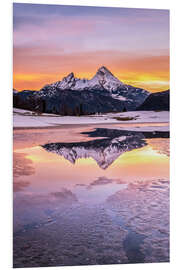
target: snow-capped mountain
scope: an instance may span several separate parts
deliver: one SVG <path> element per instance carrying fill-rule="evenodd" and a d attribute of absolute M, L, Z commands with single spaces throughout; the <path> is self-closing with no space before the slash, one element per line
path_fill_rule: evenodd
<path fill-rule="evenodd" d="M 147 97 L 150 93 L 146 90 L 128 85 L 123 83 L 110 72 L 106 67 L 102 66 L 103 67 L 99 68 L 91 80 L 85 79 L 80 79 L 75 77 L 73 72 L 72 72 L 61 80 L 51 84 L 45 86 L 39 91 L 39 95 L 44 96 L 42 95 L 46 95 L 53 96 L 56 91 L 65 90 L 71 90 L 82 91 L 86 90 L 95 91 L 105 91 L 105 93 L 110 95 L 114 99 L 124 102 L 125 108 L 128 110 L 133 110 L 141 104 L 142 104 Z"/>
<path fill-rule="evenodd" d="M 91 80 L 75 78 L 74 73 L 71 73 L 60 81 L 50 84 L 45 85 L 40 91 L 30 91 L 26 90 L 14 94 L 14 107 L 32 110 L 36 110 L 39 112 L 53 113 L 63 115 L 84 115 L 97 113 L 120 112 L 126 110 L 134 110 L 143 103 L 149 94 L 149 92 L 143 89 L 124 84 L 110 72 L 107 68 L 103 66 L 97 70 L 97 72 Z"/>
<path fill-rule="evenodd" d="M 115 77 L 106 67 L 102 66 L 103 67 L 99 68 L 97 72 L 93 78 L 89 80 L 87 79 L 80 79 L 75 77 L 73 72 L 68 75 L 68 76 L 63 78 L 63 80 L 52 84 L 50 84 L 50 86 L 64 90 L 68 89 L 75 90 L 89 90 L 96 89 L 101 90 L 99 89 L 106 90 L 110 91 L 117 90 L 119 86 L 125 85 Z"/>

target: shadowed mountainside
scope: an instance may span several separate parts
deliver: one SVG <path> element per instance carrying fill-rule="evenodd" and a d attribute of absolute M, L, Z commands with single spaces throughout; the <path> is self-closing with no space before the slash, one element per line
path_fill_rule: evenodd
<path fill-rule="evenodd" d="M 167 90 L 166 91 L 154 93 L 150 94 L 143 103 L 136 109 L 140 111 L 144 110 L 148 111 L 149 110 L 160 110 L 169 111 L 169 106 L 170 92 L 171 91 Z"/>
<path fill-rule="evenodd" d="M 124 84 L 120 81 L 105 67 L 100 67 L 94 77 L 90 80 L 84 79 L 79 79 L 74 77 L 74 73 L 71 73 L 60 81 L 46 85 L 39 91 L 34 91 L 26 90 L 19 92 L 13 90 L 13 103 L 14 107 L 24 109 L 35 111 L 42 113 L 52 113 L 62 115 L 85 115 L 98 113 L 119 112 L 130 110 L 134 110 L 146 99 L 149 94 L 149 92 L 143 89 Z"/>

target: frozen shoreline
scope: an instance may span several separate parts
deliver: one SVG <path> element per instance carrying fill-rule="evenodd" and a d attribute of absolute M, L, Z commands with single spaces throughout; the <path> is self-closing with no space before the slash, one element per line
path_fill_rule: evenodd
<path fill-rule="evenodd" d="M 91 125 L 101 125 L 101 126 L 113 124 L 117 128 L 129 129 L 134 130 L 139 130 L 143 128 L 143 130 L 152 131 L 150 130 L 169 131 L 169 111 L 162 111 L 158 112 L 152 111 L 134 111 L 119 113 L 111 113 L 99 115 L 83 116 L 62 116 L 50 114 L 35 115 L 34 116 L 32 112 L 24 110 L 13 108 L 13 128 L 52 128 L 65 127 Z M 135 117 L 135 119 L 126 121 L 115 119 L 119 117 L 121 118 L 130 117 Z"/>

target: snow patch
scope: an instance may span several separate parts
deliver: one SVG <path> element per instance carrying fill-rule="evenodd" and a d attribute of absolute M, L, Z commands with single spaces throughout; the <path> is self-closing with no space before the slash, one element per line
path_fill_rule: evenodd
<path fill-rule="evenodd" d="M 68 89 L 75 90 L 94 89 L 103 89 L 111 91 L 115 90 L 119 87 L 123 85 L 124 85 L 121 81 L 114 76 L 106 67 L 101 67 L 97 72 L 95 76 L 91 79 L 90 80 L 86 79 L 80 79 L 75 77 L 74 74 L 75 73 L 70 73 L 68 76 L 63 78 L 62 81 L 59 81 L 50 85 L 50 86 L 59 88 L 60 89 L 64 90 Z"/>
<path fill-rule="evenodd" d="M 50 127 L 66 125 L 83 125 L 90 124 L 95 125 L 99 124 L 103 125 L 116 124 L 116 128 L 128 130 L 136 130 L 140 131 L 141 130 L 152 131 L 156 130 L 161 131 L 165 131 L 169 130 L 169 112 L 167 111 L 156 112 L 152 111 L 133 111 L 121 113 L 111 113 L 99 115 L 83 116 L 79 117 L 73 116 L 63 116 L 48 114 L 35 115 L 30 111 L 18 109 L 14 109 L 13 112 L 14 116 L 13 117 L 13 126 L 16 127 L 37 127 L 35 128 L 42 127 Z M 123 121 L 117 121 L 118 117 L 133 117 L 133 120 Z M 136 119 L 137 115 L 139 117 Z"/>

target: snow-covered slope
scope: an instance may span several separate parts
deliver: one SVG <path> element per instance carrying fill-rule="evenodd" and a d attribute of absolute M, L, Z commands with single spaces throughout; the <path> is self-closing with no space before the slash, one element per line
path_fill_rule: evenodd
<path fill-rule="evenodd" d="M 106 67 L 102 66 L 103 67 L 99 68 L 91 80 L 85 79 L 80 79 L 75 77 L 73 72 L 72 72 L 61 80 L 51 84 L 45 85 L 37 94 L 42 97 L 47 96 L 51 97 L 58 94 L 60 92 L 65 90 L 69 90 L 78 92 L 87 91 L 101 91 L 103 94 L 111 96 L 114 99 L 124 102 L 124 108 L 127 110 L 134 110 L 143 103 L 150 93 L 146 90 L 128 85 L 123 83 L 110 72 Z"/>
<path fill-rule="evenodd" d="M 112 91 L 113 90 L 117 90 L 117 88 L 123 85 L 125 85 L 115 77 L 106 67 L 102 66 L 103 67 L 99 68 L 97 72 L 93 78 L 89 80 L 87 79 L 80 79 L 75 77 L 73 72 L 71 73 L 66 77 L 64 77 L 62 81 L 59 81 L 50 85 L 54 87 L 64 90 L 66 89 L 77 90 L 99 89 Z"/>
<path fill-rule="evenodd" d="M 38 115 L 31 111 L 13 108 L 13 126 L 18 128 L 33 127 L 31 128 L 60 126 L 66 129 L 66 125 L 72 125 L 72 127 L 78 125 L 85 125 L 87 124 L 92 126 L 101 125 L 110 126 L 107 124 L 116 124 L 116 128 L 119 129 L 145 131 L 169 131 L 169 111 L 160 111 L 156 112 L 152 111 L 141 111 L 117 113 L 112 113 L 106 114 L 76 117 L 77 116 L 61 116 L 50 114 L 45 113 Z M 123 118 L 130 118 L 131 120 L 126 121 L 120 120 L 121 116 L 123 120 Z"/>
<path fill-rule="evenodd" d="M 99 68 L 91 80 L 75 78 L 74 73 L 71 73 L 60 81 L 46 85 L 39 91 L 23 91 L 19 92 L 13 96 L 14 98 L 13 102 L 15 107 L 23 109 L 34 110 L 41 112 L 58 114 L 63 115 L 84 115 L 98 113 L 103 113 L 127 111 L 131 110 L 132 111 L 142 104 L 149 94 L 149 92 L 143 89 L 124 84 L 110 72 L 105 66 Z"/>

